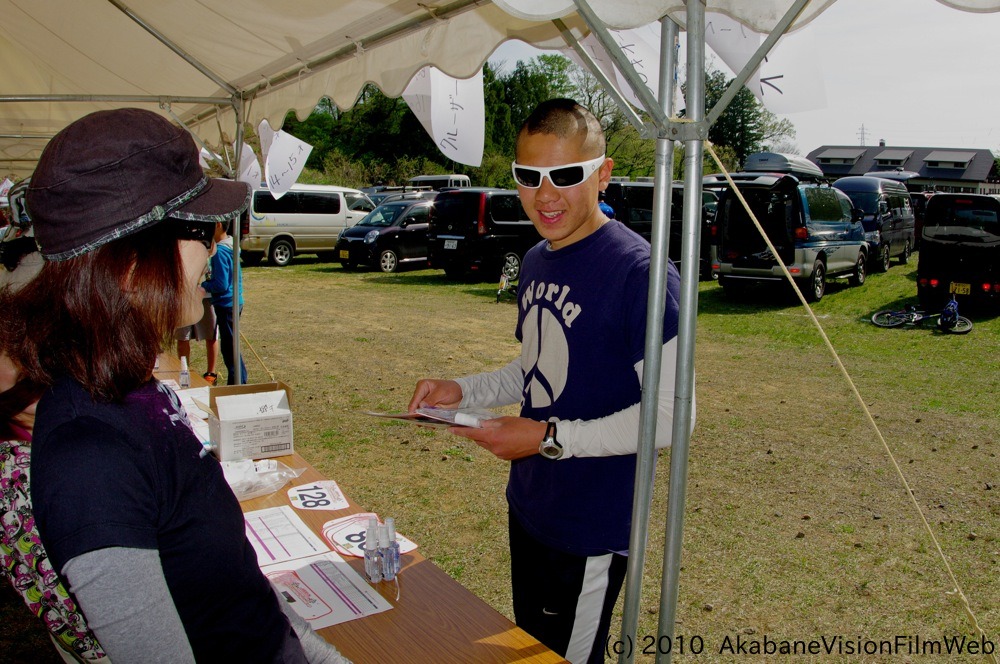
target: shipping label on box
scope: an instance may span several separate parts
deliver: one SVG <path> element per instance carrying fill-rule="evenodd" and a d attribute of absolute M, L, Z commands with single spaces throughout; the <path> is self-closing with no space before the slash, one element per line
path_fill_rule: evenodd
<path fill-rule="evenodd" d="M 285 384 L 279 382 L 238 386 L 211 387 L 209 394 L 210 414 L 208 418 L 211 442 L 216 446 L 217 454 L 221 461 L 230 461 L 249 458 L 256 459 L 287 455 L 293 453 L 293 431 L 289 397 L 290 391 Z"/>

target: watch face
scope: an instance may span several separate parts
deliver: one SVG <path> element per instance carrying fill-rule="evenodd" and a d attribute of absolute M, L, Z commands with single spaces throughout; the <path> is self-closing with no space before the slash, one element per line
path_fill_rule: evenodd
<path fill-rule="evenodd" d="M 549 438 L 545 438 L 542 442 L 539 449 L 540 454 L 551 459 L 560 459 L 563 453 L 562 447 Z"/>

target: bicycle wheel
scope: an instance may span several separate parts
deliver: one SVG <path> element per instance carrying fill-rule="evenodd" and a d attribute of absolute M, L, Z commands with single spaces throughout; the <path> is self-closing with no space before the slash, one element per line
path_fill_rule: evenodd
<path fill-rule="evenodd" d="M 955 334 L 967 334 L 972 330 L 973 326 L 972 321 L 964 316 L 959 315 L 954 326 L 946 328 L 939 325 L 940 329 L 946 333 Z"/>
<path fill-rule="evenodd" d="M 907 317 L 905 312 L 887 310 L 883 310 L 872 315 L 871 320 L 874 325 L 885 328 L 892 328 L 904 325 L 907 321 Z"/>

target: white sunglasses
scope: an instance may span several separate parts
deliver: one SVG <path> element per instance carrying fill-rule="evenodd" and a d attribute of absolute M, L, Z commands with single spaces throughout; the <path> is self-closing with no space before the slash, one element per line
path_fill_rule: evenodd
<path fill-rule="evenodd" d="M 540 188 L 543 177 L 547 176 L 552 185 L 557 188 L 569 188 L 580 184 L 587 179 L 604 164 L 607 156 L 603 155 L 597 158 L 587 161 L 550 167 L 538 167 L 521 165 L 515 162 L 512 163 L 512 173 L 517 183 L 524 187 L 533 189 Z"/>

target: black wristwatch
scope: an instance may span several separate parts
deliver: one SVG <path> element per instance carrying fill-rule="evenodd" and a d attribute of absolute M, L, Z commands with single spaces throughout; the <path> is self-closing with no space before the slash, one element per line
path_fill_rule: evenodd
<path fill-rule="evenodd" d="M 560 459 L 563 455 L 564 451 L 562 445 L 557 441 L 556 434 L 556 421 L 549 421 L 547 424 L 546 432 L 539 446 L 539 453 L 544 457 L 555 460 Z"/>

